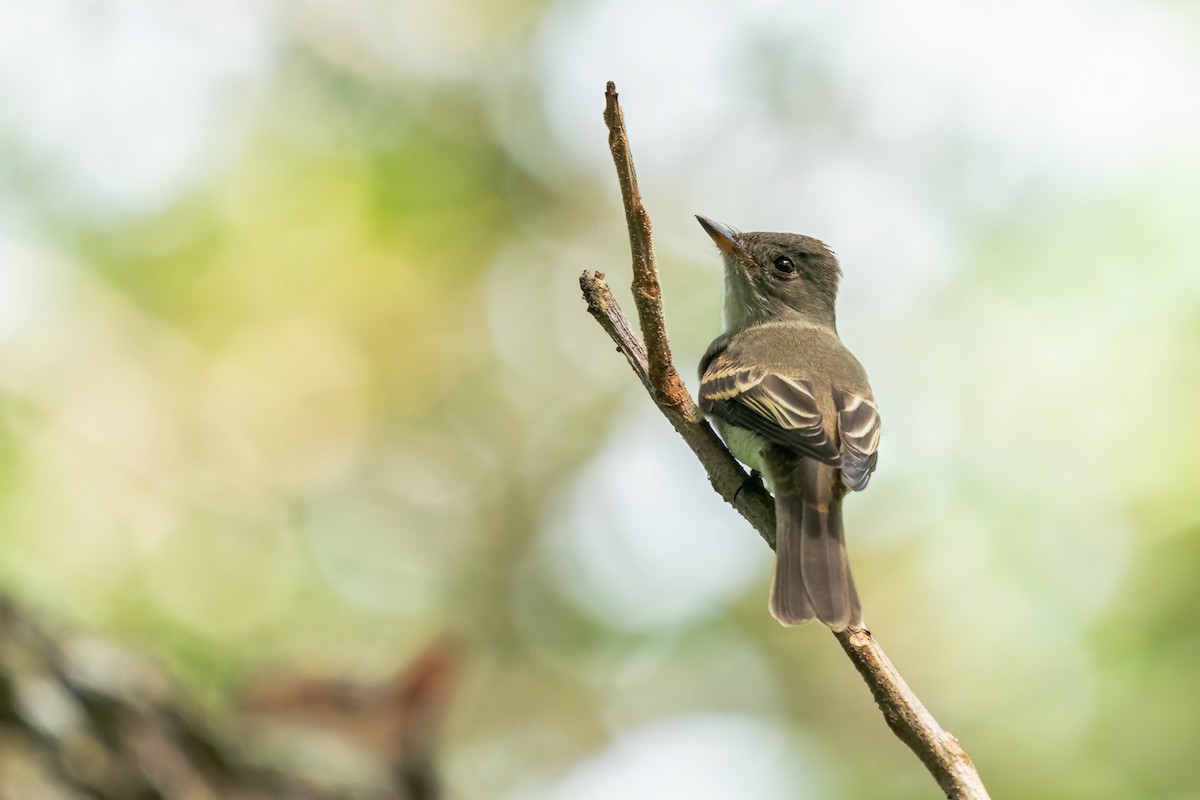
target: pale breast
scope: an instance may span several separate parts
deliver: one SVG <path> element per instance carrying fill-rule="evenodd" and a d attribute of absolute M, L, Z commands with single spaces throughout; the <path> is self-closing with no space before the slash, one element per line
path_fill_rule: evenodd
<path fill-rule="evenodd" d="M 713 421 L 718 432 L 733 455 L 744 464 L 760 473 L 764 473 L 763 452 L 769 445 L 768 441 L 755 433 L 728 423 L 716 417 Z"/>

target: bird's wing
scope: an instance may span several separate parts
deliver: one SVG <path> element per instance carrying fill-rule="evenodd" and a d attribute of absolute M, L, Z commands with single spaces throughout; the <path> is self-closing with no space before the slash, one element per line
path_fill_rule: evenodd
<path fill-rule="evenodd" d="M 806 380 L 787 377 L 764 368 L 731 366 L 718 357 L 701 378 L 700 407 L 704 412 L 751 431 L 774 443 L 787 447 L 832 466 L 839 466 L 842 458 L 837 446 L 826 432 L 825 425 L 811 386 Z"/>
<path fill-rule="evenodd" d="M 843 484 L 851 490 L 859 491 L 865 488 L 876 465 L 878 448 L 881 432 L 881 421 L 878 409 L 872 400 L 834 388 L 834 398 L 838 413 L 838 426 Z"/>

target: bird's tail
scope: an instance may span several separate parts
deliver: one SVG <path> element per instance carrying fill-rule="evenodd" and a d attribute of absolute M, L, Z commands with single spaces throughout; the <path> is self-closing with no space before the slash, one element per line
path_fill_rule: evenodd
<path fill-rule="evenodd" d="M 844 542 L 840 489 L 835 468 L 810 462 L 798 468 L 796 486 L 785 482 L 777 488 L 776 571 L 771 591 L 770 608 L 772 615 L 783 625 L 797 625 L 815 617 L 835 631 L 862 624 L 861 608 L 850 570 Z"/>

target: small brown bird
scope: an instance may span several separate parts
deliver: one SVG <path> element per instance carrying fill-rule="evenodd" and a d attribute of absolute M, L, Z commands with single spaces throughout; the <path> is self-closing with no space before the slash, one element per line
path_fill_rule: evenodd
<path fill-rule="evenodd" d="M 739 233 L 720 223 L 696 216 L 725 256 L 725 332 L 710 345 L 700 364 L 700 408 L 709 415 L 734 455 L 762 475 L 775 496 L 777 565 L 770 598 L 770 613 L 784 625 L 796 625 L 815 617 L 835 631 L 862 624 L 861 607 L 848 564 L 844 540 L 841 505 L 846 492 L 865 488 L 876 464 L 882 423 L 864 370 L 840 340 L 835 327 L 835 305 L 840 269 L 834 254 L 819 240 L 797 234 L 761 232 Z"/>

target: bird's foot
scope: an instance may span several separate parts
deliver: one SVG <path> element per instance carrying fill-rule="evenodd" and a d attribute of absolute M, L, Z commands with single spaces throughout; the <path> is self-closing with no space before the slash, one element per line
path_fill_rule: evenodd
<path fill-rule="evenodd" d="M 765 490 L 765 487 L 762 481 L 761 473 L 757 470 L 752 469 L 748 476 L 742 482 L 735 494 L 732 502 L 736 504 L 738 498 L 742 491 L 749 487 L 757 485 L 758 488 Z"/>

